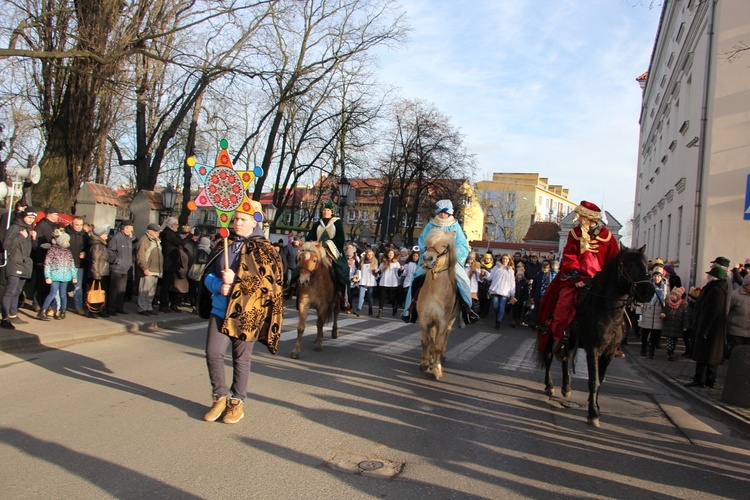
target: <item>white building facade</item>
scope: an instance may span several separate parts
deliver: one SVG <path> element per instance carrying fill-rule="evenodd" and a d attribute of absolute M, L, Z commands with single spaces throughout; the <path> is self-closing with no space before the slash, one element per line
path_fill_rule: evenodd
<path fill-rule="evenodd" d="M 643 89 L 641 113 L 638 170 L 634 215 L 633 247 L 646 245 L 648 257 L 673 261 L 685 286 L 703 286 L 710 261 L 719 256 L 726 256 L 734 265 L 750 257 L 750 146 L 750 50 L 742 51 L 737 48 L 750 47 L 750 5 L 744 0 L 665 0 L 656 40 L 648 72 L 638 79 Z"/>

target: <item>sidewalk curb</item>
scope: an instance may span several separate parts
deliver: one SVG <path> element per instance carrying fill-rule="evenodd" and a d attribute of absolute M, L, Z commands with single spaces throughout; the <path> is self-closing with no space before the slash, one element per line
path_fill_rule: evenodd
<path fill-rule="evenodd" d="M 750 416 L 743 414 L 742 410 L 736 407 L 708 397 L 701 392 L 707 391 L 714 391 L 714 389 L 696 389 L 688 388 L 683 385 L 686 380 L 679 380 L 668 374 L 664 373 L 658 369 L 658 366 L 646 362 L 635 355 L 628 352 L 628 357 L 632 363 L 644 369 L 656 377 L 669 388 L 698 401 L 702 407 L 731 427 L 749 437 L 750 437 Z"/>
<path fill-rule="evenodd" d="M 206 321 L 195 315 L 185 315 L 145 321 L 144 322 L 124 320 L 106 320 L 102 318 L 88 321 L 96 321 L 101 323 L 101 327 L 97 328 L 73 329 L 69 328 L 61 331 L 46 333 L 42 336 L 35 333 L 23 332 L 21 328 L 0 335 L 0 351 L 6 352 L 43 346 L 50 346 L 111 336 L 134 333 L 156 329 L 186 325 Z"/>

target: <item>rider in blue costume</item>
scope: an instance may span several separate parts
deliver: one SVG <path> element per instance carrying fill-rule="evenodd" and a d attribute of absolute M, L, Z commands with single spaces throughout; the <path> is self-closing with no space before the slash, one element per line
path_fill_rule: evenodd
<path fill-rule="evenodd" d="M 465 269 L 465 262 L 469 252 L 469 246 L 465 235 L 460 225 L 453 216 L 453 206 L 451 200 L 439 200 L 436 205 L 436 215 L 424 228 L 418 240 L 418 244 L 423 254 L 425 249 L 425 240 L 432 229 L 437 228 L 454 233 L 457 258 L 455 266 L 455 274 L 459 293 L 462 301 L 461 307 L 464 323 L 469 324 L 476 323 L 480 318 L 471 308 L 471 301 L 470 282 Z M 422 256 L 420 256 L 417 269 L 414 275 L 412 285 L 408 290 L 405 302 L 405 309 L 401 319 L 406 322 L 417 322 L 416 304 L 421 286 L 424 281 L 425 270 L 422 266 Z"/>

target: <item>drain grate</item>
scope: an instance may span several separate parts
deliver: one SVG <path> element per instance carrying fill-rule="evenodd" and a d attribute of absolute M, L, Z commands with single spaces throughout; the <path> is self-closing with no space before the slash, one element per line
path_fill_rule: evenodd
<path fill-rule="evenodd" d="M 325 463 L 332 468 L 344 472 L 382 479 L 392 479 L 399 475 L 403 469 L 405 464 L 402 462 L 396 462 L 366 454 L 343 451 L 339 451 Z"/>

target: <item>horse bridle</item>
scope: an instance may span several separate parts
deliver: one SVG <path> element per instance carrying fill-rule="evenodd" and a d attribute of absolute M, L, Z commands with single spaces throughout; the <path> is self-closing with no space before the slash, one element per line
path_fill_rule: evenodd
<path fill-rule="evenodd" d="M 447 254 L 450 246 L 446 245 L 444 251 L 440 252 L 433 246 L 428 247 L 425 249 L 425 253 L 431 250 L 436 254 L 435 265 L 437 264 L 438 259 L 442 256 Z M 434 265 L 431 267 L 427 267 L 423 262 L 422 266 L 431 272 L 433 276 L 434 276 L 440 273 L 448 270 L 449 266 L 447 264 L 444 268 L 436 270 L 434 269 Z"/>
<path fill-rule="evenodd" d="M 618 265 L 618 273 L 621 278 L 629 284 L 630 291 L 627 298 L 623 299 L 616 297 L 611 297 L 595 293 L 588 289 L 587 295 L 590 295 L 611 300 L 614 302 L 619 301 L 624 301 L 623 305 L 612 308 L 612 310 L 621 308 L 625 308 L 633 303 L 635 300 L 636 289 L 639 284 L 650 283 L 651 279 L 639 280 L 634 280 L 628 274 L 624 272 L 622 261 Z"/>

